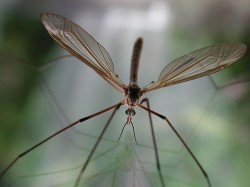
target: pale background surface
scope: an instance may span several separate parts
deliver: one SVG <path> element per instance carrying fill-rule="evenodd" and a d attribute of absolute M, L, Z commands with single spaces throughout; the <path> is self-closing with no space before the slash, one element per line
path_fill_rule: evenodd
<path fill-rule="evenodd" d="M 249 2 L 245 0 L 238 1 L 228 0 L 221 1 L 211 0 L 205 2 L 189 1 L 115 1 L 111 0 L 93 1 L 55 1 L 1 1 L 0 6 L 0 44 L 1 48 L 0 69 L 0 122 L 0 166 L 1 170 L 17 155 L 61 128 L 79 119 L 119 102 L 124 98 L 89 68 L 74 58 L 64 58 L 42 69 L 40 74 L 31 66 L 44 65 L 54 58 L 67 54 L 48 35 L 40 23 L 39 17 L 41 12 L 51 12 L 68 18 L 82 27 L 104 46 L 111 56 L 117 73 L 124 83 L 128 84 L 131 55 L 133 44 L 137 37 L 143 36 L 144 42 L 139 73 L 139 85 L 142 87 L 157 79 L 162 69 L 170 62 L 180 56 L 199 48 L 222 42 L 242 42 L 249 45 L 249 27 L 250 10 Z M 207 172 L 214 187 L 237 186 L 249 186 L 250 150 L 249 127 L 249 84 L 245 83 L 227 87 L 222 90 L 216 89 L 207 76 L 193 81 L 151 92 L 144 96 L 150 99 L 152 109 L 168 117 L 193 151 Z M 137 114 L 133 119 L 137 139 L 140 145 L 135 145 L 131 126 L 126 127 L 120 143 L 116 142 L 126 119 L 124 112 L 127 107 L 122 107 L 110 125 L 105 137 L 84 174 L 82 186 L 113 186 L 146 186 L 160 186 L 156 168 L 148 117 L 144 111 L 137 109 Z M 80 125 L 55 138 L 31 153 L 18 162 L 0 182 L 0 186 L 46 186 L 73 186 L 78 173 L 96 139 L 109 116 L 110 112 Z M 154 117 L 155 131 L 158 143 L 160 159 L 166 185 L 171 187 L 176 186 L 207 186 L 206 181 L 190 156 L 164 122 Z M 218 85 L 222 86 L 239 79 L 247 80 L 249 76 L 249 53 L 240 62 L 224 71 L 212 76 Z"/>

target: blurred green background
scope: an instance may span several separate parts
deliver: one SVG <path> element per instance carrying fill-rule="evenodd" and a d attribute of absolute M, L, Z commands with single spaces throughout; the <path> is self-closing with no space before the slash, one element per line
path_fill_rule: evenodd
<path fill-rule="evenodd" d="M 137 37 L 143 36 L 144 42 L 139 73 L 139 85 L 143 87 L 152 81 L 157 79 L 162 69 L 174 59 L 196 49 L 218 43 L 229 42 L 241 42 L 250 45 L 250 3 L 245 0 L 174 1 L 150 1 L 146 0 L 130 1 L 96 0 L 92 1 L 76 0 L 32 1 L 0 1 L 0 172 L 19 154 L 60 129 L 82 117 L 86 116 L 119 102 L 123 97 L 85 65 L 72 57 L 62 57 L 68 54 L 51 39 L 40 22 L 40 12 L 51 12 L 68 18 L 82 27 L 104 46 L 112 58 L 117 73 L 126 85 L 129 81 L 130 60 L 133 44 Z M 229 68 L 210 77 L 206 77 L 155 91 L 146 95 L 150 99 L 152 109 L 168 117 L 190 147 L 208 174 L 214 187 L 250 186 L 250 123 L 249 79 L 250 73 L 249 52 L 247 51 L 243 58 L 237 63 Z M 157 173 L 147 113 L 137 108 L 137 114 L 133 119 L 138 146 L 134 141 L 131 127 L 127 126 L 120 142 L 116 143 L 126 119 L 125 112 L 126 107 L 122 107 L 112 122 L 95 154 L 83 176 L 81 186 L 161 186 Z M 30 187 L 73 186 L 80 169 L 111 112 L 103 115 L 71 129 L 48 142 L 24 157 L 0 180 L 0 186 Z M 174 187 L 195 186 L 207 186 L 206 181 L 199 169 L 173 133 L 161 120 L 153 117 L 159 152 L 160 160 L 166 186 Z"/>

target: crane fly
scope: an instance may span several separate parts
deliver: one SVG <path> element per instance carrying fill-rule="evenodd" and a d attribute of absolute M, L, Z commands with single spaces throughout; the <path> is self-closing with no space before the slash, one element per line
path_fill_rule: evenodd
<path fill-rule="evenodd" d="M 91 68 L 113 87 L 126 97 L 123 100 L 116 104 L 91 115 L 80 119 L 56 132 L 17 156 L 5 169 L 0 175 L 0 178 L 22 157 L 42 144 L 64 131 L 76 125 L 113 109 L 113 111 L 102 130 L 79 173 L 74 185 L 75 187 L 79 186 L 81 178 L 89 162 L 93 155 L 105 132 L 117 111 L 121 105 L 127 105 L 126 115 L 127 119 L 125 125 L 133 125 L 132 118 L 136 113 L 134 108 L 138 107 L 144 110 L 148 113 L 152 138 L 158 175 L 162 186 L 164 187 L 165 183 L 162 172 L 160 163 L 155 135 L 152 120 L 152 115 L 159 117 L 170 127 L 193 159 L 201 171 L 209 187 L 212 186 L 209 178 L 205 170 L 200 163 L 181 136 L 176 130 L 167 117 L 151 109 L 148 98 L 141 98 L 144 94 L 157 89 L 180 83 L 191 80 L 217 72 L 229 66 L 239 60 L 246 51 L 247 47 L 244 43 L 224 43 L 202 48 L 178 58 L 167 65 L 161 72 L 157 81 L 155 81 L 143 88 L 139 87 L 137 82 L 140 56 L 143 44 L 143 40 L 140 36 L 135 42 L 132 55 L 130 74 L 130 82 L 127 86 L 121 81 L 119 77 L 115 72 L 113 63 L 110 56 L 103 46 L 94 39 L 94 38 L 78 25 L 63 17 L 54 14 L 46 13 L 41 13 L 41 21 L 50 35 L 58 44 Z"/>

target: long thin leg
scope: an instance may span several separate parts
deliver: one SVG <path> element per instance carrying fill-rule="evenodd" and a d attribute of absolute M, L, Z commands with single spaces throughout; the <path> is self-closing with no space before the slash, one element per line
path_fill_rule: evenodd
<path fill-rule="evenodd" d="M 182 143 L 191 156 L 194 160 L 200 169 L 207 181 L 209 187 L 212 187 L 210 180 L 206 172 L 198 160 L 192 152 L 188 146 L 177 131 L 176 130 L 167 118 L 167 117 L 164 116 L 152 110 L 148 107 L 142 106 L 144 105 L 139 104 L 138 106 L 143 109 L 157 116 L 165 121 L 166 121 L 166 122 L 174 132 L 178 138 Z M 148 99 L 143 99 L 141 103 L 145 101 L 143 100 L 147 100 Z"/>
<path fill-rule="evenodd" d="M 139 145 L 139 143 L 137 141 L 135 133 L 135 129 L 133 124 L 132 121 L 130 123 L 132 126 L 134 138 L 137 145 Z M 123 127 L 118 139 L 118 143 L 123 133 L 125 126 L 129 123 L 127 122 L 126 122 Z"/>
<path fill-rule="evenodd" d="M 240 84 L 250 82 L 250 79 L 242 80 L 243 79 L 239 80 L 236 80 L 232 82 L 227 83 L 221 86 L 218 86 L 215 81 L 210 74 L 208 77 L 210 80 L 215 89 L 220 90 L 232 85 L 236 84 Z"/>
<path fill-rule="evenodd" d="M 86 168 L 97 147 L 99 144 L 107 128 L 114 116 L 116 112 L 123 103 L 118 103 L 120 104 L 115 105 L 115 108 L 109 119 L 101 132 L 97 140 L 90 153 L 81 170 L 79 174 L 75 183 L 74 187 L 77 187 Z"/>
<path fill-rule="evenodd" d="M 123 101 L 122 101 L 117 104 L 116 104 L 98 112 L 88 116 L 80 119 L 60 130 L 46 138 L 40 142 L 36 144 L 30 148 L 18 155 L 6 168 L 2 171 L 0 175 L 0 179 L 4 176 L 9 169 L 22 157 L 27 154 L 31 151 L 38 147 L 52 138 L 66 130 L 74 126 L 87 120 L 97 116 L 110 110 L 114 108 L 123 104 L 125 102 Z"/>
<path fill-rule="evenodd" d="M 123 127 L 121 132 L 117 141 L 119 142 L 120 139 L 123 133 L 124 129 L 127 124 L 127 122 L 126 122 Z"/>
<path fill-rule="evenodd" d="M 131 120 L 131 125 L 133 129 L 133 133 L 136 144 L 139 145 L 139 143 L 138 143 L 136 138 L 135 129 L 133 124 Z"/>
<path fill-rule="evenodd" d="M 157 171 L 158 171 L 162 186 L 165 187 L 164 179 L 162 173 L 160 165 L 159 157 L 158 152 L 156 140 L 154 131 L 152 119 L 151 112 L 148 110 L 149 119 L 150 123 L 151 133 L 152 135 L 153 145 L 155 153 L 156 160 L 157 166 Z M 142 106 L 141 104 L 144 102 L 146 102 L 147 106 L 147 108 L 151 109 L 150 108 L 149 100 L 146 98 L 142 100 L 140 104 L 140 107 Z"/>

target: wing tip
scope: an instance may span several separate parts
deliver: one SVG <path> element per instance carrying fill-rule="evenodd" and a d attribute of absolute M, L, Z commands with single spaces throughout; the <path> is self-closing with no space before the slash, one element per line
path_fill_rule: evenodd
<path fill-rule="evenodd" d="M 43 11 L 40 15 L 40 19 L 43 23 L 46 19 L 47 17 L 48 19 L 49 15 L 55 15 L 50 13 L 44 12 Z"/>

